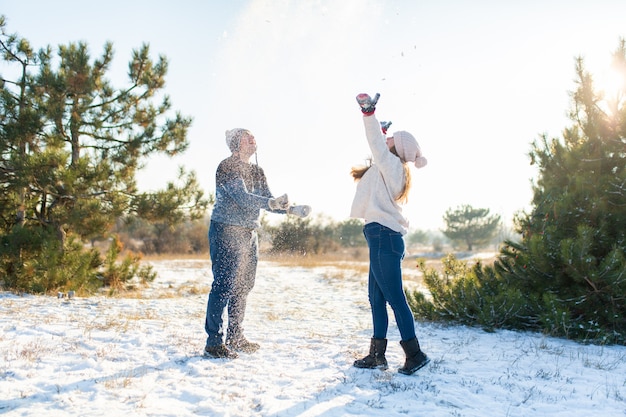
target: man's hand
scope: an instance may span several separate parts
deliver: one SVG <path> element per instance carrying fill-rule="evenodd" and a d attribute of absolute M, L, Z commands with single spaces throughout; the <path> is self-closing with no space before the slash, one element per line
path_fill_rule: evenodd
<path fill-rule="evenodd" d="M 312 210 L 310 206 L 306 205 L 295 205 L 290 207 L 287 211 L 289 215 L 290 214 L 303 218 L 307 217 L 310 214 Z"/>
<path fill-rule="evenodd" d="M 283 194 L 282 196 L 275 198 L 270 198 L 268 202 L 268 205 L 271 210 L 287 210 L 289 207 L 289 201 L 288 196 L 287 194 Z"/>

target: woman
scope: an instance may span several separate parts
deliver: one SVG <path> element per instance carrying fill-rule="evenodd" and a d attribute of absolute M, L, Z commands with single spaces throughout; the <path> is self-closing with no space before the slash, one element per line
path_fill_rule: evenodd
<path fill-rule="evenodd" d="M 368 355 L 354 362 L 355 367 L 373 369 L 387 369 L 388 365 L 385 356 L 387 341 L 388 322 L 387 303 L 391 306 L 402 339 L 400 343 L 406 355 L 405 365 L 397 370 L 401 373 L 410 375 L 427 364 L 430 360 L 421 350 L 416 336 L 413 316 L 403 290 L 401 265 L 405 249 L 403 237 L 408 232 L 408 222 L 402 213 L 401 204 L 406 203 L 411 184 L 411 174 L 409 163 L 413 163 L 418 169 L 424 167 L 427 163 L 416 140 L 410 133 L 403 131 L 395 132 L 392 136 L 385 138 L 388 123 L 381 126 L 374 114 L 379 94 L 373 100 L 368 94 L 359 94 L 356 99 L 362 110 L 366 136 L 372 155 L 370 166 L 353 168 L 351 173 L 358 185 L 351 209 L 351 217 L 365 219 L 364 233 L 369 249 L 369 267 L 368 294 L 373 320 L 373 334 Z"/>
<path fill-rule="evenodd" d="M 290 206 L 287 194 L 274 198 L 270 191 L 263 169 L 256 164 L 252 164 L 248 161 L 256 152 L 257 147 L 255 137 L 246 129 L 238 128 L 226 131 L 226 142 L 232 154 L 218 165 L 216 176 L 216 200 L 211 217 L 209 232 L 210 255 L 212 263 L 213 281 L 208 300 L 205 323 L 207 337 L 204 355 L 211 358 L 236 358 L 239 352 L 251 353 L 260 348 L 258 344 L 247 340 L 244 336 L 242 325 L 245 313 L 247 296 L 254 286 L 258 259 L 258 240 L 257 231 L 261 209 L 277 213 L 286 213 L 305 218 L 311 211 L 310 206 Z M 223 313 L 226 308 L 228 313 L 228 326 L 225 333 L 223 327 Z"/>

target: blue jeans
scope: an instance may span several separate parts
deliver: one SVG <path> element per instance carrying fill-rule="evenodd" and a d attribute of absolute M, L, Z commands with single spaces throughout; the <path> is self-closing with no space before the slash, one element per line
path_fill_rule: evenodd
<path fill-rule="evenodd" d="M 405 249 L 404 241 L 401 234 L 377 223 L 370 223 L 365 225 L 363 230 L 369 249 L 369 258 L 370 264 L 369 269 L 368 294 L 373 320 L 373 337 L 382 339 L 386 338 L 388 327 L 387 303 L 391 306 L 402 340 L 406 341 L 416 337 L 413 315 L 407 302 L 402 283 L 401 263 L 404 257 Z"/>
<path fill-rule="evenodd" d="M 258 260 L 258 236 L 256 230 L 244 227 L 228 225 L 211 221 L 208 235 L 212 265 L 213 279 L 212 287 L 208 299 L 205 326 L 205 330 L 207 334 L 207 346 L 214 346 L 223 343 L 224 334 L 223 325 L 223 314 L 226 307 L 228 312 L 228 324 L 226 335 L 226 342 L 240 340 L 244 337 L 242 325 L 245 313 L 247 297 L 254 285 Z"/>

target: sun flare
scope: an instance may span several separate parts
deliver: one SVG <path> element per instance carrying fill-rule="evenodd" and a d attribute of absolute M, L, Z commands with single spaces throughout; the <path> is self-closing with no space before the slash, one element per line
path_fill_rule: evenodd
<path fill-rule="evenodd" d="M 596 82 L 596 87 L 598 92 L 602 93 L 605 98 L 614 98 L 619 96 L 623 96 L 626 85 L 626 79 L 625 81 L 626 74 L 617 70 L 617 69 L 611 67 L 607 67 L 599 73 Z"/>

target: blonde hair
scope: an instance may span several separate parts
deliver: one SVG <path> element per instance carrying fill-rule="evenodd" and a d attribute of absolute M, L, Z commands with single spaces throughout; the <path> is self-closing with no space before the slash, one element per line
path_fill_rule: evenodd
<path fill-rule="evenodd" d="M 408 203 L 408 198 L 409 192 L 411 187 L 412 179 L 410 168 L 406 162 L 403 162 L 403 166 L 405 174 L 405 182 L 402 190 L 399 195 L 395 197 L 395 201 L 404 204 Z M 372 160 L 373 159 L 369 158 L 366 166 L 352 167 L 350 173 L 356 183 L 359 181 L 369 169 L 372 165 Z M 396 149 L 393 146 L 390 150 L 394 155 L 398 156 Z"/>

